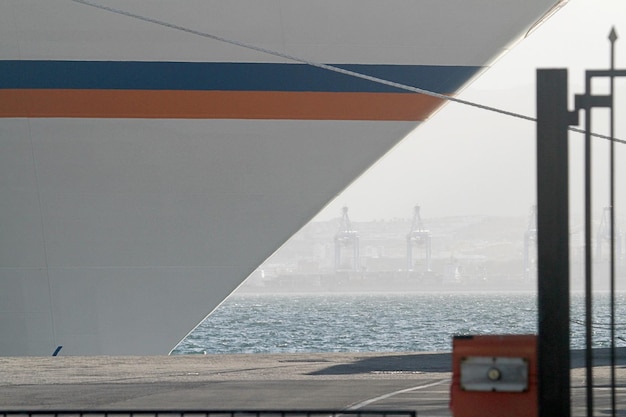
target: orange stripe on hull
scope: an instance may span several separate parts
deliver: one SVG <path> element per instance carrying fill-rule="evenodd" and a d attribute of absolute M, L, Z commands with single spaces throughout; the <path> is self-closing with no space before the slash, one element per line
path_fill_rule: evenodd
<path fill-rule="evenodd" d="M 283 92 L 261 92 L 146 90 L 92 90 L 38 89 L 1 89 L 0 94 L 0 117 L 71 118 L 153 118 L 198 119 L 293 119 L 316 120 L 374 120 L 419 121 L 424 120 L 441 104 L 442 100 L 425 95 L 409 93 Z"/>

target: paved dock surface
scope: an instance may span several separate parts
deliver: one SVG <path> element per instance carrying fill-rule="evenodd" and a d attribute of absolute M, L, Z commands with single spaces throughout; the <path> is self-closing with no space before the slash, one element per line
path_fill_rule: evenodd
<path fill-rule="evenodd" d="M 192 355 L 135 357 L 0 357 L 0 410 L 42 410 L 61 409 L 138 410 L 209 409 L 213 410 L 246 409 L 338 409 L 387 409 L 416 410 L 419 416 L 451 416 L 448 408 L 451 373 L 451 355 L 447 353 L 327 353 L 317 354 Z M 607 353 L 599 352 L 594 375 L 597 415 L 607 414 L 610 376 Z M 572 356 L 572 401 L 573 415 L 584 415 L 584 369 L 578 353 Z M 624 357 L 620 351 L 618 366 L 618 408 L 620 416 L 626 413 L 626 373 Z"/>
<path fill-rule="evenodd" d="M 448 415 L 447 404 L 451 361 L 450 354 L 398 354 L 342 353 L 326 354 L 186 355 L 159 357 L 94 357 L 0 358 L 0 409 L 206 409 L 339 409 L 367 407 L 394 408 L 414 408 L 414 397 L 419 394 L 429 398 L 428 408 L 435 415 Z"/>

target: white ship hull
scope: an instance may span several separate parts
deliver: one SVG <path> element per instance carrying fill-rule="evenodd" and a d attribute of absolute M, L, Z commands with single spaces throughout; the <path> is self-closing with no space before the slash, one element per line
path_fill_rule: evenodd
<path fill-rule="evenodd" d="M 270 255 L 335 196 L 443 103 L 439 99 L 394 89 L 288 60 L 285 53 L 312 62 L 334 65 L 451 95 L 508 47 L 553 6 L 554 0 L 484 2 L 480 0 L 423 1 L 393 0 L 295 1 L 268 0 L 190 1 L 97 1 L 104 5 L 125 10 L 129 16 L 67 0 L 5 0 L 0 5 L 0 355 L 50 355 L 60 346 L 63 355 L 120 354 L 166 354 Z M 164 26 L 162 22 L 277 52 L 272 54 Z"/>

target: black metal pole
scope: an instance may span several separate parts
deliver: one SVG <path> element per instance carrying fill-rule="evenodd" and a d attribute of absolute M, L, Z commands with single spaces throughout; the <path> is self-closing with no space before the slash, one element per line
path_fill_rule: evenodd
<path fill-rule="evenodd" d="M 610 340 L 611 384 L 611 413 L 612 417 L 616 417 L 616 373 L 615 369 L 616 363 L 615 328 L 615 241 L 616 234 L 615 231 L 615 153 L 614 128 L 615 124 L 614 119 L 614 75 L 610 76 L 610 95 L 611 99 L 610 116 L 610 135 L 611 139 L 610 146 L 610 217 L 611 243 L 610 248 L 611 252 L 610 261 L 610 311 L 611 329 Z M 615 70 L 614 62 L 615 52 L 615 42 L 617 39 L 617 35 L 613 27 L 608 37 L 611 44 L 611 49 L 610 68 L 612 72 Z"/>
<path fill-rule="evenodd" d="M 538 262 L 538 397 L 539 417 L 569 417 L 571 413 L 570 396 L 569 306 L 569 207 L 568 184 L 568 127 L 570 120 L 570 114 L 567 109 L 567 69 L 538 69 L 537 74 L 537 240 Z"/>
<path fill-rule="evenodd" d="M 585 212 L 584 217 L 585 267 L 585 351 L 586 373 L 586 395 L 587 417 L 593 417 L 593 353 L 592 349 L 593 337 L 592 321 L 593 319 L 593 307 L 592 250 L 591 243 L 592 239 L 591 235 L 592 221 L 592 183 L 591 174 L 592 166 L 591 127 L 591 112 L 592 106 L 590 102 L 591 86 L 591 77 L 586 75 L 586 85 L 585 90 L 586 94 L 582 98 L 585 112 L 584 167 L 585 186 L 584 199 Z"/>

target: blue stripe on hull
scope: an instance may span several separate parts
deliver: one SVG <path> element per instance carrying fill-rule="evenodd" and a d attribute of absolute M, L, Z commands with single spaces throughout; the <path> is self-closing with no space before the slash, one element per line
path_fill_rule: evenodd
<path fill-rule="evenodd" d="M 0 62 L 0 89 L 109 89 L 132 90 L 195 90 L 242 91 L 328 92 L 405 92 L 403 90 L 304 64 L 248 63 L 145 62 L 141 61 L 30 61 L 6 60 Z M 348 70 L 444 94 L 454 92 L 478 71 L 480 67 L 464 66 L 381 65 L 341 64 L 335 66 Z"/>

